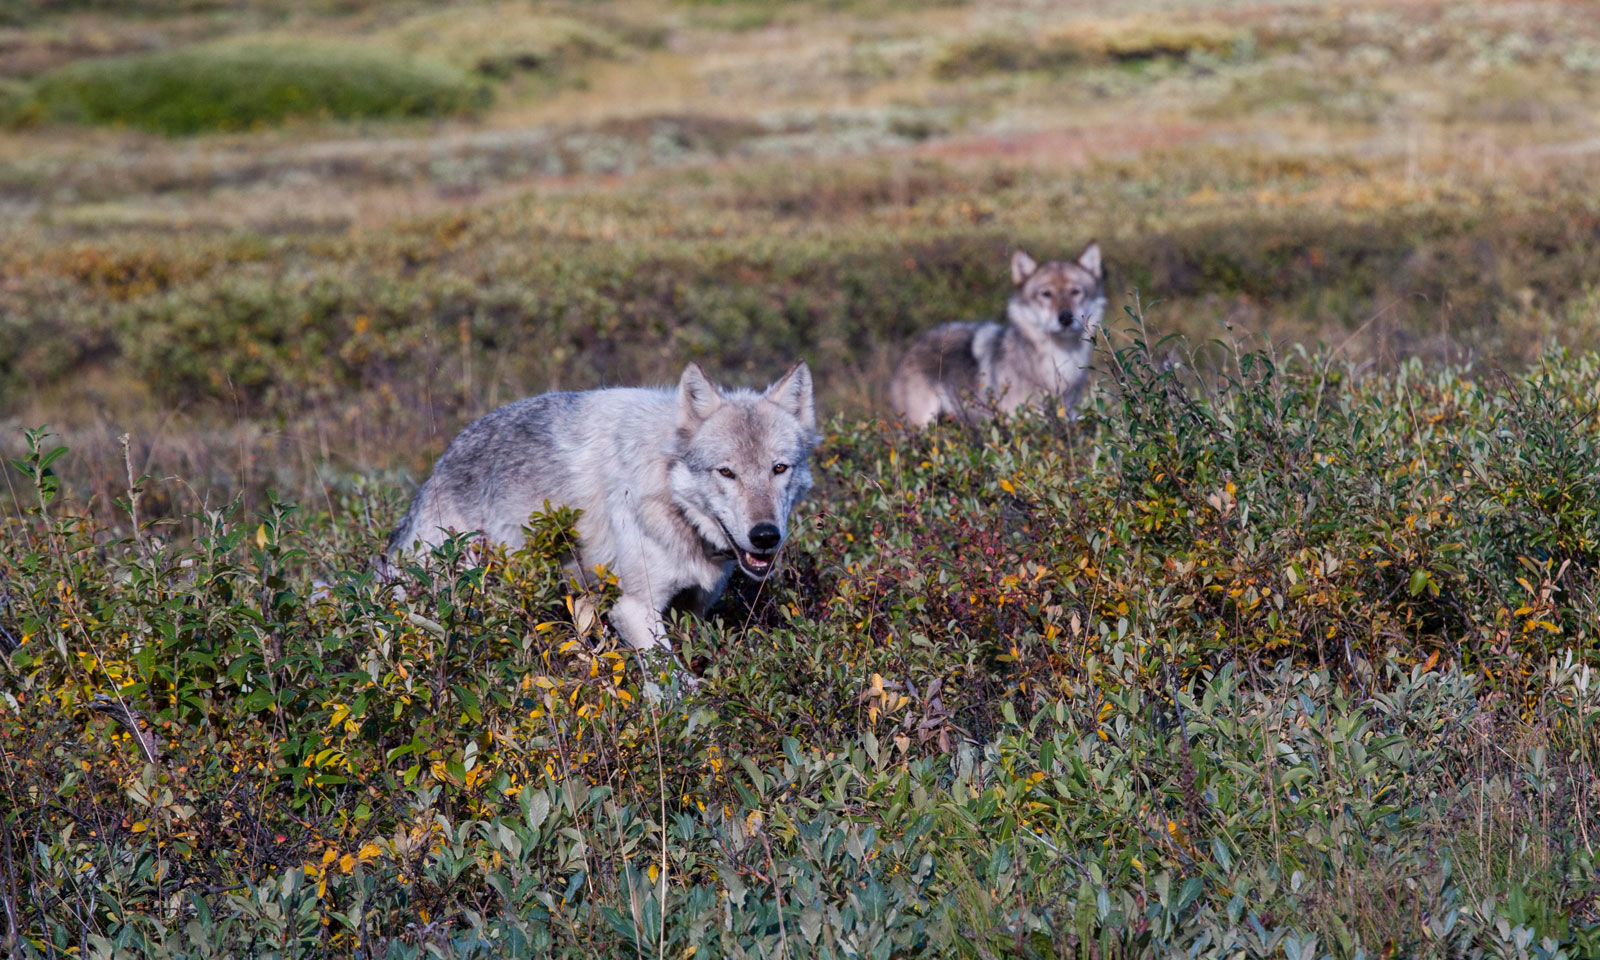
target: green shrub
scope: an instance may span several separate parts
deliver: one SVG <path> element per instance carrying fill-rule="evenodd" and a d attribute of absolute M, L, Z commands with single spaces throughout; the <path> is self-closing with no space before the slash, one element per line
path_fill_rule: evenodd
<path fill-rule="evenodd" d="M 1056 69 L 1078 65 L 1111 62 L 1127 63 L 1166 58 L 1179 60 L 1201 54 L 1221 54 L 1237 46 L 1247 35 L 1230 28 L 1210 23 L 1173 23 L 1151 18 L 1135 17 L 1111 20 L 1092 20 L 1041 34 L 992 34 L 953 44 L 934 61 L 935 76 L 946 79 L 997 72 Z"/>
<path fill-rule="evenodd" d="M 321 42 L 213 43 L 173 51 L 75 63 L 46 74 L 35 84 L 34 97 L 43 116 L 51 120 L 136 127 L 173 135 L 247 129 L 302 116 L 340 119 L 429 117 L 460 112 L 474 105 L 481 93 L 462 74 L 446 65 L 404 58 L 370 48 Z"/>
<path fill-rule="evenodd" d="M 504 4 L 480 9 L 452 9 L 413 17 L 380 36 L 382 41 L 408 53 L 423 55 L 492 78 L 505 78 L 516 73 L 536 71 L 554 73 L 589 59 L 615 56 L 619 42 L 607 32 L 571 18 L 533 14 L 526 4 Z"/>
<path fill-rule="evenodd" d="M 28 121 L 33 98 L 31 88 L 25 83 L 5 78 L 0 78 L 0 126 L 21 124 Z"/>
<path fill-rule="evenodd" d="M 529 547 L 509 554 L 449 544 L 408 570 L 404 597 L 375 582 L 367 560 L 405 492 L 364 483 L 312 515 L 274 500 L 254 516 L 231 506 L 198 514 L 187 537 L 160 525 L 100 527 L 64 496 L 54 470 L 72 456 L 36 433 L 15 463 L 19 507 L 0 529 L 0 742 L 6 746 L 0 829 L 24 957 L 85 956 L 836 956 L 1585 957 L 1600 949 L 1600 879 L 1593 851 L 1600 713 L 1593 668 L 1600 627 L 1600 441 L 1595 358 L 1551 354 L 1538 372 L 1516 379 L 1408 364 L 1396 376 L 1364 378 L 1324 357 L 1235 353 L 1208 382 L 1153 361 L 1149 343 L 1118 337 L 1106 360 L 1111 388 L 1074 428 L 1046 415 L 908 434 L 880 422 L 834 419 L 817 460 L 821 483 L 774 582 L 734 589 L 710 618 L 673 626 L 679 656 L 703 681 L 686 689 L 679 665 L 637 657 L 579 629 L 564 599 L 559 558 L 571 545 L 572 512 L 531 517 Z M 123 503 L 134 509 L 161 484 L 143 478 Z"/>
<path fill-rule="evenodd" d="M 1065 67 L 1081 62 L 1086 58 L 1086 52 L 1069 43 L 1045 44 L 1032 37 L 1024 38 L 1001 34 L 991 34 L 952 44 L 934 62 L 933 71 L 941 80 L 992 73 Z"/>

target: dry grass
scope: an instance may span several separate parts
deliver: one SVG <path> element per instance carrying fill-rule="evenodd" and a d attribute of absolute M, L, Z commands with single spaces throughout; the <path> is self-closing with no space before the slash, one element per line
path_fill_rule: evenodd
<path fill-rule="evenodd" d="M 10 330 L 37 332 L 1 364 L 9 424 L 49 421 L 78 439 L 135 429 L 166 473 L 195 470 L 227 489 L 275 483 L 286 450 L 338 451 L 340 470 L 396 466 L 389 449 L 431 450 L 464 419 L 496 400 L 550 386 L 665 377 L 688 355 L 749 379 L 798 352 L 818 364 L 830 408 L 880 410 L 880 382 L 904 336 L 938 320 L 995 314 L 1006 295 L 1002 259 L 1013 242 L 1065 249 L 1095 234 L 1106 243 L 1119 296 L 1137 286 L 1165 328 L 1204 340 L 1223 322 L 1282 341 L 1320 341 L 1387 364 L 1407 356 L 1525 360 L 1550 338 L 1585 346 L 1596 336 L 1593 239 L 1597 75 L 1587 58 L 1600 29 L 1562 5 L 1534 5 L 1513 18 L 1493 5 L 1378 4 L 1341 17 L 1311 6 L 1212 4 L 1178 18 L 1132 8 L 1110 19 L 1085 8 L 937 5 L 728 8 L 641 1 L 595 4 L 352 5 L 336 15 L 300 3 L 133 21 L 112 11 L 32 20 L 6 36 L 14 77 L 68 61 L 147 47 L 306 34 L 434 54 L 497 76 L 521 62 L 537 77 L 504 81 L 495 105 L 474 120 L 361 128 L 322 121 L 174 143 L 125 131 L 38 127 L 0 139 L 0 202 L 9 252 L 0 280 Z M 957 44 L 984 37 L 1078 51 L 1053 67 L 940 80 L 938 63 Z M 290 293 L 274 310 L 306 311 L 322 355 L 299 359 L 254 319 L 236 330 L 216 318 L 218 302 L 249 300 L 262 283 Z M 375 342 L 360 348 L 345 339 L 360 315 L 374 318 Z M 196 331 L 205 334 L 185 361 L 172 352 Z"/>

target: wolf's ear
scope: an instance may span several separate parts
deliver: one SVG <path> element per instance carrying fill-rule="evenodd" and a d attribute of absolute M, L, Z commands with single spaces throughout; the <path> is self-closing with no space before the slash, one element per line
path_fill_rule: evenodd
<path fill-rule="evenodd" d="M 692 429 L 710 417 L 722 403 L 722 395 L 696 363 L 689 363 L 681 376 L 678 391 L 680 428 Z"/>
<path fill-rule="evenodd" d="M 1013 254 L 1011 261 L 1011 271 L 1014 284 L 1019 286 L 1038 269 L 1037 262 L 1027 253 L 1019 248 Z"/>
<path fill-rule="evenodd" d="M 1098 278 L 1103 278 L 1103 263 L 1100 249 L 1097 241 L 1091 241 L 1079 256 L 1077 263 Z"/>
<path fill-rule="evenodd" d="M 806 363 L 802 360 L 779 380 L 766 389 L 764 395 L 766 399 L 793 414 L 807 434 L 815 432 L 816 422 L 814 399 L 813 380 Z"/>

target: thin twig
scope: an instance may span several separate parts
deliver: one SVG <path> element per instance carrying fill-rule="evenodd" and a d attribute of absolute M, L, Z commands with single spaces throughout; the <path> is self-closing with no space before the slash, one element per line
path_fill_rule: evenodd
<path fill-rule="evenodd" d="M 126 471 L 129 497 L 129 508 L 133 532 L 136 541 L 142 550 L 145 546 L 138 511 L 139 500 L 141 492 L 135 478 L 130 449 L 130 434 L 126 432 L 117 437 L 122 449 Z"/>
<path fill-rule="evenodd" d="M 130 733 L 138 744 L 147 761 L 152 764 L 159 764 L 162 752 L 158 739 L 148 730 L 141 713 L 119 698 L 115 700 L 102 693 L 96 695 L 88 705 L 89 709 L 109 716 Z"/>

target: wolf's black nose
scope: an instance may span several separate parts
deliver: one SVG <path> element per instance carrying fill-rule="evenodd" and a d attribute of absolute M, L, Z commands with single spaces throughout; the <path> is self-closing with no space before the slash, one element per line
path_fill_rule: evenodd
<path fill-rule="evenodd" d="M 1076 317 L 1074 311 L 1060 311 L 1057 318 L 1062 325 L 1070 325 L 1076 321 Z"/>
<path fill-rule="evenodd" d="M 754 548 L 761 551 L 769 551 L 775 549 L 780 543 L 783 535 L 773 523 L 761 523 L 752 527 L 748 533 L 749 540 Z"/>

